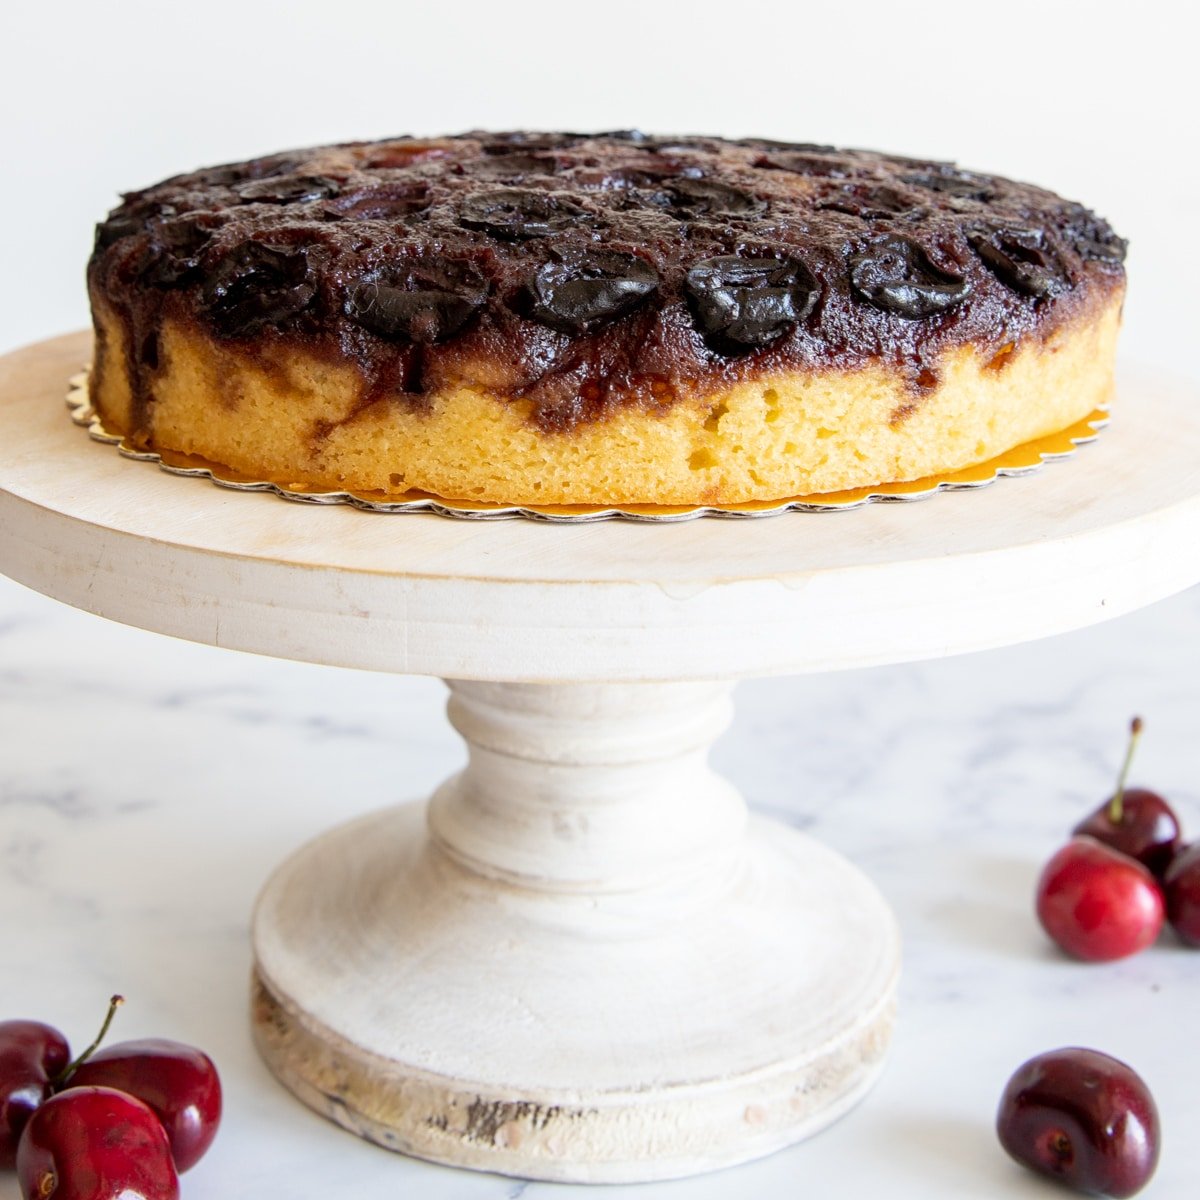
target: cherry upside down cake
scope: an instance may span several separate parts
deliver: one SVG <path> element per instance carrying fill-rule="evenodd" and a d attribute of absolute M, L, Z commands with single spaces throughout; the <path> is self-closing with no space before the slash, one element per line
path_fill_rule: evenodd
<path fill-rule="evenodd" d="M 761 139 L 482 132 L 434 139 L 403 138 L 309 149 L 193 172 L 128 195 L 99 227 L 88 274 L 96 333 L 91 399 L 102 419 L 141 447 L 198 456 L 248 476 L 304 486 L 521 504 L 726 504 L 839 490 L 952 472 L 1073 424 L 1109 400 L 1124 287 L 1124 241 L 1097 215 L 1048 191 L 939 162 Z"/>

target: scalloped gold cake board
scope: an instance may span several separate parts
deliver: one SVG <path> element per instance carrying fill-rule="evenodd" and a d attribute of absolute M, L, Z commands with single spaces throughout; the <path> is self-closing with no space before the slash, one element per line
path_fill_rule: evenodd
<path fill-rule="evenodd" d="M 870 503 L 923 500 L 939 492 L 980 488 L 1000 478 L 1028 474 L 1041 468 L 1045 462 L 1070 457 L 1080 445 L 1093 441 L 1110 418 L 1106 409 L 1099 408 L 1066 429 L 1023 444 L 985 462 L 952 473 L 849 490 L 719 506 L 622 505 L 618 506 L 563 505 L 519 506 L 450 499 L 418 491 L 396 494 L 323 489 L 299 481 L 286 484 L 248 477 L 197 456 L 138 449 L 121 433 L 108 428 L 90 404 L 87 388 L 88 370 L 71 377 L 67 402 L 73 422 L 86 428 L 93 440 L 115 446 L 124 457 L 156 464 L 168 473 L 205 478 L 219 486 L 242 491 L 267 491 L 292 501 L 317 504 L 344 504 L 368 511 L 385 513 L 424 512 L 465 519 L 525 518 L 558 523 L 573 523 L 612 519 L 652 522 L 677 522 L 705 516 L 742 518 L 771 516 L 786 512 L 844 511 Z"/>

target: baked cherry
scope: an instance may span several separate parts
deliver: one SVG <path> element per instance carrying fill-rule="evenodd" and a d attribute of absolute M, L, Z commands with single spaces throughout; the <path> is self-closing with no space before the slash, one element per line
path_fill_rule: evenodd
<path fill-rule="evenodd" d="M 211 213 L 185 215 L 156 223 L 140 260 L 139 278 L 146 283 L 165 290 L 187 286 L 199 279 L 201 258 L 221 224 L 221 218 Z"/>
<path fill-rule="evenodd" d="M 1175 931 L 1185 944 L 1200 948 L 1200 841 L 1178 852 L 1165 875 L 1166 900 L 1168 916 Z"/>
<path fill-rule="evenodd" d="M 1038 917 L 1049 936 L 1068 953 L 1087 961 L 1111 961 L 1137 953 L 1154 942 L 1164 923 L 1164 900 L 1156 880 L 1141 863 L 1088 836 L 1076 836 L 1048 862 L 1037 885 L 1036 906 Z"/>
<path fill-rule="evenodd" d="M 558 193 L 512 188 L 486 191 L 468 195 L 460 210 L 460 218 L 463 225 L 508 241 L 518 241 L 547 236 L 591 221 L 583 208 Z"/>
<path fill-rule="evenodd" d="M 196 1048 L 166 1039 L 143 1039 L 115 1044 L 95 1053 L 77 1068 L 71 1078 L 72 1086 L 101 1086 L 120 1090 L 142 1101 L 156 1114 L 166 1133 L 177 1172 L 187 1171 L 201 1158 L 215 1137 L 221 1114 L 221 1087 L 213 1060 Z"/>
<path fill-rule="evenodd" d="M 178 1200 L 178 1179 L 166 1133 L 154 1112 L 144 1102 L 114 1088 L 73 1086 L 44 1102 L 27 1122 L 18 1147 L 16 1167 L 23 1200 Z"/>
<path fill-rule="evenodd" d="M 10 1168 L 14 1165 L 18 1141 L 24 1127 L 32 1113 L 50 1094 L 54 1080 L 67 1066 L 70 1056 L 67 1040 L 57 1029 L 36 1021 L 12 1020 L 0 1023 L 0 1167 Z"/>
<path fill-rule="evenodd" d="M 989 177 L 977 175 L 950 167 L 928 172 L 916 172 L 899 176 L 902 182 L 949 196 L 985 202 L 993 198 L 995 194 L 995 181 Z"/>
<path fill-rule="evenodd" d="M 766 206 L 765 202 L 740 189 L 709 179 L 682 178 L 673 181 L 665 187 L 672 210 L 682 218 L 691 219 L 706 215 L 724 215 L 761 212 Z"/>
<path fill-rule="evenodd" d="M 935 264 L 924 247 L 909 238 L 890 234 L 879 238 L 849 260 L 850 282 L 853 293 L 880 310 L 910 319 L 929 317 L 953 309 L 971 294 L 971 283 L 963 276 L 943 269 Z"/>
<path fill-rule="evenodd" d="M 1126 257 L 1128 242 L 1116 235 L 1107 222 L 1081 205 L 1072 203 L 1067 205 L 1066 212 L 1068 219 L 1065 231 L 1082 257 L 1107 268 L 1119 267 Z"/>
<path fill-rule="evenodd" d="M 1160 1127 L 1156 1105 L 1144 1081 L 1126 1064 L 1108 1055 L 1090 1049 L 1066 1048 L 1039 1055 L 1022 1065 L 1010 1079 L 1001 1099 L 997 1115 L 997 1132 L 1003 1148 L 1019 1163 L 1079 1191 L 1118 1198 L 1132 1196 L 1149 1181 L 1157 1165 L 1160 1143 Z"/>
<path fill-rule="evenodd" d="M 1012 225 L 985 225 L 968 231 L 967 240 L 983 262 L 1002 283 L 1013 290 L 1038 299 L 1056 296 L 1071 286 L 1070 277 L 1045 230 L 1034 227 L 1028 228 Z"/>
<path fill-rule="evenodd" d="M 917 213 L 921 210 L 913 197 L 896 188 L 886 184 L 876 184 L 857 181 L 844 183 L 827 198 L 815 202 L 815 208 L 824 211 L 837 211 L 865 219 L 876 219 Z"/>
<path fill-rule="evenodd" d="M 314 201 L 335 195 L 340 187 L 337 181 L 324 176 L 312 175 L 277 175 L 245 184 L 238 188 L 238 194 L 243 201 L 288 204 Z"/>
<path fill-rule="evenodd" d="M 802 152 L 786 151 L 764 155 L 752 164 L 760 168 L 781 170 L 804 175 L 833 178 L 844 178 L 856 172 L 852 158 L 831 148 L 816 147 L 815 151 Z"/>
<path fill-rule="evenodd" d="M 707 342 L 720 352 L 736 354 L 771 343 L 808 316 L 815 306 L 820 287 L 807 267 L 797 259 L 784 257 L 744 258 L 737 256 L 719 256 L 696 263 L 687 272 L 685 286 L 692 313 Z"/>
<path fill-rule="evenodd" d="M 335 219 L 352 218 L 372 220 L 393 220 L 398 221 L 424 211 L 431 203 L 428 185 L 420 181 L 393 181 L 380 185 L 352 190 L 332 200 L 323 207 L 326 215 Z"/>
<path fill-rule="evenodd" d="M 488 291 L 487 281 L 468 263 L 443 259 L 434 263 L 395 263 L 387 271 L 364 278 L 352 287 L 344 311 L 354 321 L 383 339 L 424 344 L 439 343 L 456 334 L 485 302 Z"/>
<path fill-rule="evenodd" d="M 554 254 L 553 258 L 538 268 L 527 288 L 527 307 L 531 316 L 548 326 L 570 334 L 577 334 L 592 330 L 632 310 L 659 286 L 659 276 L 653 266 L 632 254 L 603 251 L 568 251 Z"/>
<path fill-rule="evenodd" d="M 317 291 L 311 278 L 307 254 L 303 247 L 289 246 L 272 247 L 254 240 L 247 240 L 232 250 L 210 274 L 204 286 L 201 308 L 221 335 L 228 337 L 244 337 L 296 315 L 309 306 Z"/>
<path fill-rule="evenodd" d="M 1180 825 L 1175 813 L 1161 796 L 1151 790 L 1125 787 L 1130 765 L 1144 725 L 1140 716 L 1131 721 L 1131 732 L 1125 758 L 1114 795 L 1092 814 L 1075 826 L 1073 833 L 1088 835 L 1141 862 L 1160 880 L 1180 844 Z"/>

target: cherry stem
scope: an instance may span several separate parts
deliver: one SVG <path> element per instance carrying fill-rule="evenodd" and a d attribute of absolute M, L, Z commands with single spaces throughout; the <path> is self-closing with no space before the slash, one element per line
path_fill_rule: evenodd
<path fill-rule="evenodd" d="M 68 1064 L 51 1082 L 54 1092 L 62 1090 L 79 1067 L 91 1057 L 99 1047 L 107 1033 L 117 1010 L 124 1002 L 124 997 L 120 995 L 113 995 L 110 1000 L 109 1007 L 99 1032 L 93 1042 L 75 1059 Z"/>
<path fill-rule="evenodd" d="M 1109 804 L 1108 813 L 1110 823 L 1117 826 L 1122 822 L 1124 813 L 1124 795 L 1127 777 L 1137 744 L 1142 732 L 1144 723 L 1141 717 L 1133 717 L 1130 727 L 1130 737 L 1124 761 L 1119 775 L 1117 788 Z"/>

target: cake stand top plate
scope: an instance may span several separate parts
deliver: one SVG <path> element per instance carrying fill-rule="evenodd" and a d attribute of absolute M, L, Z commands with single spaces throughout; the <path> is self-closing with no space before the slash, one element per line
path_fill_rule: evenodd
<path fill-rule="evenodd" d="M 876 504 L 850 511 L 654 525 L 618 521 L 562 526 L 521 520 L 464 521 L 427 514 L 368 514 L 346 506 L 309 506 L 173 476 L 93 442 L 69 420 L 63 404 L 68 380 L 90 357 L 90 334 L 74 333 L 29 346 L 0 359 L 0 571 L 32 588 L 111 619 L 191 640 L 311 662 L 450 677 L 522 681 L 665 680 L 802 672 L 874 665 L 986 648 L 1070 630 L 1147 604 L 1200 581 L 1200 398 L 1194 385 L 1132 372 L 1121 378 L 1112 427 L 1067 463 L 1051 463 L 1031 476 L 914 503 Z"/>

